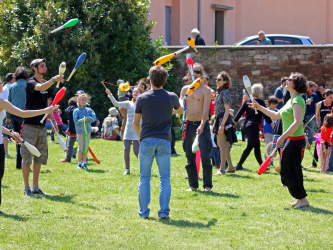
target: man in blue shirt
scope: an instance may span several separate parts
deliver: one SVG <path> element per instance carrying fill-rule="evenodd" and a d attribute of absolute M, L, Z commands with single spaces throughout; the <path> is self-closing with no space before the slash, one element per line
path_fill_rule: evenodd
<path fill-rule="evenodd" d="M 264 31 L 259 31 L 258 34 L 259 38 L 257 42 L 258 45 L 272 45 L 271 40 L 267 38 L 266 37 Z"/>
<path fill-rule="evenodd" d="M 282 77 L 281 80 L 281 86 L 280 86 L 275 90 L 274 95 L 278 100 L 278 104 L 276 108 L 279 109 L 280 109 L 284 106 L 283 97 L 283 90 L 286 84 L 286 82 L 288 79 L 288 77 Z"/>
<path fill-rule="evenodd" d="M 316 123 L 316 119 L 312 119 L 310 122 L 310 120 L 315 114 L 316 105 L 318 102 L 318 97 L 316 93 L 317 85 L 315 82 L 309 81 L 308 82 L 308 89 L 305 96 L 306 102 L 306 111 L 304 120 L 305 124 L 308 123 L 308 125 L 311 129 L 311 130 L 306 128 L 308 139 L 308 140 L 311 146 L 313 140 L 313 136 L 314 134 L 312 130 L 315 130 Z"/>
<path fill-rule="evenodd" d="M 171 196 L 170 171 L 171 147 L 171 135 L 172 117 L 173 111 L 180 115 L 183 111 L 183 103 L 174 93 L 166 91 L 163 88 L 168 76 L 167 72 L 162 66 L 158 65 L 152 67 L 149 71 L 149 75 L 151 82 L 151 90 L 145 92 L 138 97 L 136 101 L 135 114 L 133 122 L 133 126 L 135 131 L 138 135 L 140 142 L 139 160 L 140 172 L 139 195 L 139 203 L 140 207 L 139 214 L 140 218 L 148 219 L 150 212 L 148 206 L 150 202 L 150 188 L 151 168 L 155 157 L 159 169 L 160 183 L 160 209 L 157 215 L 162 219 L 169 220 L 169 204 Z"/>

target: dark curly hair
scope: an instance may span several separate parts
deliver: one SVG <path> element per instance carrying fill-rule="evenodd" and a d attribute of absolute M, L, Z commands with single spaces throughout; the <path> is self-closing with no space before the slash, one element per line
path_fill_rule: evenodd
<path fill-rule="evenodd" d="M 306 92 L 308 88 L 307 80 L 305 76 L 303 74 L 296 72 L 295 73 L 291 73 L 291 75 L 289 79 L 294 82 L 294 88 L 297 92 L 301 94 Z"/>

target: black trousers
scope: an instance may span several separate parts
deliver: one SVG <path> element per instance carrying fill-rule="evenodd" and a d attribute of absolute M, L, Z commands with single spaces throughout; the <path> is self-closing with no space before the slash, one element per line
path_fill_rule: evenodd
<path fill-rule="evenodd" d="M 283 185 L 287 186 L 290 193 L 295 199 L 304 199 L 307 195 L 303 183 L 303 176 L 301 163 L 303 158 L 306 143 L 304 139 L 296 140 L 292 140 L 288 139 L 281 153 L 281 167 L 280 171 L 281 179 Z"/>
<path fill-rule="evenodd" d="M 238 165 L 242 166 L 245 161 L 250 153 L 251 153 L 252 149 L 254 149 L 255 156 L 258 163 L 260 165 L 263 163 L 261 155 L 260 144 L 259 133 L 260 129 L 259 124 L 248 122 L 246 120 L 245 127 L 245 133 L 247 137 L 247 146 L 243 152 L 239 161 Z"/>
<path fill-rule="evenodd" d="M 196 160 L 196 154 L 192 152 L 192 145 L 195 139 L 196 135 L 196 129 L 200 126 L 200 121 L 194 122 L 188 121 L 186 133 L 185 138 L 183 141 L 183 148 L 186 154 L 187 162 L 185 167 L 187 171 L 189 184 L 190 187 L 197 188 L 199 187 L 197 170 L 196 163 L 195 158 Z M 211 188 L 213 187 L 212 182 L 212 167 L 210 159 L 210 153 L 213 148 L 211 139 L 211 135 L 209 125 L 207 120 L 204 126 L 202 134 L 199 137 L 199 146 L 201 155 L 201 159 L 203 172 L 203 186 L 204 188 L 208 187 Z"/>
<path fill-rule="evenodd" d="M 4 174 L 5 164 L 5 154 L 4 145 L 2 144 L 0 144 L 0 206 L 1 204 L 1 191 L 2 179 Z"/>

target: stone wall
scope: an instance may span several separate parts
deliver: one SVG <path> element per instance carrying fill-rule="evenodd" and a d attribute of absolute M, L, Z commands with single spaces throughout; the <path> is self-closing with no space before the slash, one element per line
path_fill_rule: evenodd
<path fill-rule="evenodd" d="M 305 75 L 308 80 L 312 80 L 318 84 L 323 83 L 329 88 L 333 88 L 333 46 L 322 45 L 316 46 L 245 46 L 241 47 L 221 46 L 206 46 L 198 47 L 199 54 L 194 53 L 192 48 L 183 53 L 176 56 L 174 60 L 176 60 L 175 65 L 177 65 L 172 71 L 177 74 L 179 85 L 179 92 L 182 86 L 181 78 L 186 74 L 187 69 L 185 57 L 187 53 L 191 54 L 194 62 L 203 64 L 208 75 L 211 79 L 210 86 L 215 89 L 216 85 L 215 79 L 220 71 L 227 71 L 231 77 L 233 85 L 230 90 L 233 100 L 232 108 L 238 110 L 241 104 L 243 84 L 242 79 L 244 74 L 248 76 L 252 84 L 261 82 L 264 86 L 264 98 L 266 98 L 274 93 L 275 88 L 280 85 L 280 77 L 287 76 L 292 72 L 299 72 Z M 174 52 L 182 47 L 168 46 L 170 52 Z"/>

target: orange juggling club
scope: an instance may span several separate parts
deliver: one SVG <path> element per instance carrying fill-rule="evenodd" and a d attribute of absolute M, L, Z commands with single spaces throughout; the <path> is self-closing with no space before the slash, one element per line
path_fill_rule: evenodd
<path fill-rule="evenodd" d="M 153 64 L 156 66 L 156 65 L 160 65 L 164 64 L 170 60 L 178 54 L 179 54 L 185 51 L 190 48 L 193 48 L 198 54 L 198 52 L 195 47 L 195 43 L 193 39 L 189 37 L 187 43 L 188 41 L 189 46 L 181 49 L 173 53 L 161 57 L 156 60 L 155 60 Z"/>
<path fill-rule="evenodd" d="M 190 86 L 187 92 L 183 98 L 181 99 L 184 100 L 196 90 L 200 85 L 202 81 L 202 78 L 199 78 L 195 80 Z"/>

